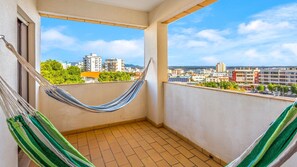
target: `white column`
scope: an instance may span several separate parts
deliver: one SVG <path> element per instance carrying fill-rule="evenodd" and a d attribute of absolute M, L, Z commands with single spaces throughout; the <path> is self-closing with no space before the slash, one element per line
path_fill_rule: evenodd
<path fill-rule="evenodd" d="M 147 76 L 147 102 L 148 108 L 147 118 L 158 126 L 162 125 L 164 118 L 164 107 L 163 103 L 164 95 L 163 82 L 167 81 L 168 58 L 167 53 L 167 40 L 168 42 L 167 33 L 167 24 L 163 24 L 159 22 L 155 22 L 150 25 L 145 31 L 144 37 L 145 45 L 145 65 L 152 57 L 152 62 L 149 69 Z"/>

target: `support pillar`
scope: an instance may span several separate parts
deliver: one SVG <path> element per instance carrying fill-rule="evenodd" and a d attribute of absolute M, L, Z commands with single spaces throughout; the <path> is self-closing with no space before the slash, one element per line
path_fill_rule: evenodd
<path fill-rule="evenodd" d="M 168 27 L 167 24 L 163 24 L 159 22 L 151 23 L 147 29 L 145 29 L 144 39 L 145 45 L 144 43 L 145 49 L 145 65 L 152 57 L 152 62 L 148 71 L 147 78 L 147 117 L 151 122 L 157 126 L 162 126 L 164 119 L 164 95 L 163 82 L 166 82 L 168 80 L 168 76 L 167 72 L 168 66 L 167 44 L 168 42 L 167 31 Z"/>

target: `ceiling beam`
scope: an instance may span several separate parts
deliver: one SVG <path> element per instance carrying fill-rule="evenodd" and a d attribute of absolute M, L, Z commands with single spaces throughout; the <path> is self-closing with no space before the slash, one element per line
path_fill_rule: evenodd
<path fill-rule="evenodd" d="M 108 5 L 96 3 L 85 0 L 38 0 L 38 4 L 37 7 L 39 12 L 41 16 L 46 17 L 62 19 L 77 21 L 92 23 L 98 24 L 102 24 L 118 26 L 133 28 L 144 29 L 148 26 L 148 13 L 146 12 L 139 11 Z"/>
<path fill-rule="evenodd" d="M 151 24 L 154 22 L 160 22 L 166 24 L 173 22 L 194 12 L 217 1 L 218 0 L 165 0 L 165 1 L 149 13 L 149 23 Z"/>

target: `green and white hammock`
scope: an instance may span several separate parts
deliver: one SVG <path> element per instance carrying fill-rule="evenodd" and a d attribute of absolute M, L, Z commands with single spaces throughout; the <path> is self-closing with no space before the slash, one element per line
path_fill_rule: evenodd
<path fill-rule="evenodd" d="M 93 167 L 94 165 L 90 162 L 83 156 L 65 139 L 48 119 L 43 115 L 37 111 L 20 96 L 5 82 L 0 75 L 0 105 L 5 114 L 7 118 L 7 123 L 9 130 L 17 143 L 24 152 L 38 165 L 44 167 Z"/>
<path fill-rule="evenodd" d="M 236 159 L 229 164 L 228 167 L 255 167 L 253 166 L 262 167 L 269 166 L 276 167 L 280 166 L 294 154 L 297 150 L 297 112 L 296 101 L 295 103 L 287 107 L 283 112 L 271 125 L 266 132 L 257 139 L 253 143 L 245 152 Z"/>

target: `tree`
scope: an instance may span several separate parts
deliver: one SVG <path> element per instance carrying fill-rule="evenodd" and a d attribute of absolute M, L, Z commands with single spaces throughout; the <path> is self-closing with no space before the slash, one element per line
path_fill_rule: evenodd
<path fill-rule="evenodd" d="M 81 76 L 81 71 L 79 67 L 73 66 L 71 66 L 66 69 L 65 82 L 67 84 L 71 84 L 84 83 L 84 82 L 81 77 L 80 74 Z"/>
<path fill-rule="evenodd" d="M 291 91 L 293 94 L 297 94 L 297 84 L 292 84 L 291 87 Z"/>
<path fill-rule="evenodd" d="M 279 85 L 275 85 L 274 87 L 274 91 L 282 91 L 282 86 L 278 84 Z"/>
<path fill-rule="evenodd" d="M 237 90 L 238 88 L 238 84 L 234 82 L 224 81 L 220 82 L 207 82 L 199 84 L 198 86 L 202 86 L 216 88 L 226 89 Z"/>
<path fill-rule="evenodd" d="M 46 61 L 41 63 L 41 73 L 43 77 L 47 79 L 50 83 L 55 84 L 71 84 L 82 83 L 84 82 L 80 76 L 80 70 L 78 67 L 72 66 L 67 69 L 68 70 L 63 69 L 63 68 L 62 64 L 55 60 L 48 60 Z"/>
<path fill-rule="evenodd" d="M 257 90 L 260 92 L 264 92 L 265 88 L 265 86 L 263 85 L 259 85 L 258 87 L 257 85 Z"/>
<path fill-rule="evenodd" d="M 98 81 L 101 82 L 105 82 L 120 81 L 130 81 L 131 79 L 131 73 L 125 72 L 101 72 L 99 75 Z"/>
<path fill-rule="evenodd" d="M 65 77 L 65 72 L 61 63 L 60 63 L 55 60 L 48 60 L 46 61 L 41 63 L 41 73 L 50 83 L 55 84 L 61 84 L 65 82 L 64 75 Z"/>
<path fill-rule="evenodd" d="M 270 84 L 267 85 L 268 90 L 271 92 L 273 92 L 275 88 L 275 85 L 274 85 L 270 83 Z"/>
<path fill-rule="evenodd" d="M 283 93 L 288 93 L 289 89 L 289 87 L 287 86 L 282 86 L 282 89 Z"/>

